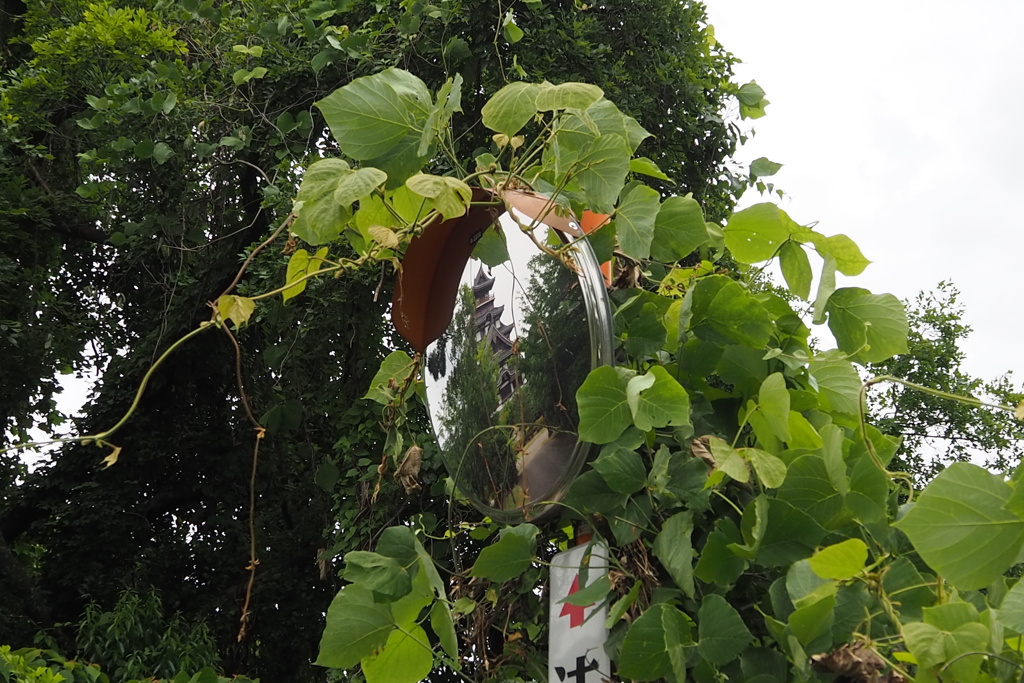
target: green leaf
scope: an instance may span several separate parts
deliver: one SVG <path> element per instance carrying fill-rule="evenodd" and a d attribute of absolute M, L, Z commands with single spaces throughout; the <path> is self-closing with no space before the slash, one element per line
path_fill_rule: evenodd
<path fill-rule="evenodd" d="M 842 512 L 844 502 L 842 494 L 837 490 L 830 476 L 824 457 L 818 453 L 811 453 L 797 458 L 789 463 L 786 480 L 778 492 L 778 497 L 805 511 L 815 519 L 827 526 Z"/>
<path fill-rule="evenodd" d="M 537 111 L 536 101 L 541 88 L 538 84 L 519 82 L 514 82 L 503 87 L 484 105 L 481 111 L 482 121 L 485 127 L 493 131 L 506 134 L 510 137 L 515 135 L 533 118 Z"/>
<path fill-rule="evenodd" d="M 729 340 L 755 348 L 762 348 L 768 343 L 773 332 L 772 318 L 763 305 L 738 283 L 721 274 L 702 278 L 692 289 L 692 309 L 691 328 L 701 337 L 709 341 L 720 341 L 707 333 L 704 328 L 707 324 L 715 331 Z"/>
<path fill-rule="evenodd" d="M 430 614 L 431 628 L 437 636 L 443 651 L 454 661 L 458 661 L 458 638 L 455 630 L 452 613 L 447 604 L 441 601 L 433 603 Z"/>
<path fill-rule="evenodd" d="M 463 81 L 462 75 L 457 73 L 454 78 L 449 78 L 437 93 L 437 102 L 430 114 L 424 127 L 416 153 L 420 157 L 429 156 L 430 148 L 439 131 L 446 129 L 455 111 L 462 111 L 461 102 L 461 88 Z"/>
<path fill-rule="evenodd" d="M 720 518 L 716 521 L 714 530 L 701 550 L 699 559 L 694 569 L 694 575 L 702 581 L 724 587 L 731 586 L 741 576 L 747 565 L 746 561 L 730 550 L 729 545 L 742 545 L 742 537 L 739 529 L 730 518 Z"/>
<path fill-rule="evenodd" d="M 717 666 L 721 666 L 734 660 L 752 640 L 752 636 L 738 612 L 720 595 L 710 594 L 703 599 L 698 615 L 698 639 L 697 648 L 700 655 L 709 662 Z"/>
<path fill-rule="evenodd" d="M 570 82 L 554 85 L 546 82 L 541 85 L 536 97 L 535 105 L 537 111 L 550 111 L 568 109 L 585 110 L 598 100 L 602 98 L 604 93 L 599 87 L 584 83 Z"/>
<path fill-rule="evenodd" d="M 786 566 L 810 556 L 818 542 L 825 536 L 826 531 L 810 514 L 782 500 L 760 496 L 745 509 L 742 521 L 742 529 L 745 545 L 731 544 L 729 548 L 742 557 L 752 559 L 764 566 Z M 793 463 L 784 486 L 789 486 L 793 473 Z"/>
<path fill-rule="evenodd" d="M 173 149 L 170 146 L 163 142 L 157 142 L 154 147 L 152 155 L 157 164 L 161 165 L 165 163 L 174 153 Z"/>
<path fill-rule="evenodd" d="M 579 436 L 582 441 L 597 444 L 609 443 L 618 438 L 633 422 L 626 392 L 626 383 L 615 369 L 609 366 L 602 366 L 592 371 L 577 392 L 576 398 L 580 416 Z"/>
<path fill-rule="evenodd" d="M 708 441 L 711 452 L 714 457 L 716 470 L 724 473 L 734 480 L 743 483 L 749 482 L 750 472 L 748 464 L 739 451 L 734 449 L 726 442 L 718 437 L 711 436 Z M 714 480 L 709 478 L 709 487 Z"/>
<path fill-rule="evenodd" d="M 509 260 L 510 256 L 508 252 L 505 234 L 503 230 L 485 229 L 481 238 L 473 248 L 472 258 L 477 259 L 492 268 L 496 267 Z"/>
<path fill-rule="evenodd" d="M 219 316 L 224 320 L 234 322 L 236 329 L 248 322 L 255 309 L 255 301 L 251 298 L 234 295 L 223 295 L 217 299 L 216 305 Z"/>
<path fill-rule="evenodd" d="M 634 451 L 615 444 L 610 444 L 601 450 L 601 454 L 593 464 L 593 468 L 598 471 L 612 490 L 627 495 L 631 494 L 641 489 L 645 485 L 647 477 L 646 468 L 639 454 Z"/>
<path fill-rule="evenodd" d="M 820 324 L 824 322 L 826 317 L 826 308 L 829 298 L 836 289 L 836 263 L 834 258 L 830 257 L 826 257 L 823 264 L 818 288 L 813 307 L 813 315 L 812 322 L 815 324 Z"/>
<path fill-rule="evenodd" d="M 397 599 L 409 593 L 412 588 L 412 583 L 408 573 L 395 559 L 374 552 L 364 551 L 353 551 L 346 554 L 344 558 L 345 564 L 344 576 L 347 580 L 367 588 L 375 593 L 380 594 L 392 599 Z"/>
<path fill-rule="evenodd" d="M 646 157 L 639 157 L 630 160 L 630 171 L 639 174 L 665 181 L 671 182 L 670 178 L 662 172 L 655 162 Z"/>
<path fill-rule="evenodd" d="M 405 351 L 397 350 L 390 353 L 382 362 L 378 371 L 371 381 L 369 389 L 362 398 L 372 400 L 383 405 L 391 403 L 397 395 L 397 388 L 404 384 L 417 367 L 413 360 Z"/>
<path fill-rule="evenodd" d="M 1012 488 L 999 477 L 973 464 L 957 462 L 941 472 L 925 489 L 909 512 L 894 525 L 905 533 L 923 558 L 937 573 L 961 590 L 979 589 L 986 586 L 1000 576 L 1015 562 L 1024 542 L 1024 520 L 1003 508 L 1012 495 Z"/>
<path fill-rule="evenodd" d="M 907 352 L 908 322 L 904 305 L 892 294 L 875 295 L 861 288 L 840 288 L 829 297 L 826 307 L 829 327 L 833 334 L 840 350 L 853 355 L 853 359 L 863 363 L 880 362 L 886 360 L 894 355 Z"/>
<path fill-rule="evenodd" d="M 802 227 L 793 234 L 793 238 L 802 242 L 811 242 L 823 258 L 832 257 L 836 262 L 838 271 L 846 275 L 854 276 L 860 274 L 871 262 L 864 257 L 859 248 L 848 236 L 842 234 L 826 237 L 812 230 Z"/>
<path fill-rule="evenodd" d="M 750 164 L 750 174 L 752 179 L 771 176 L 778 172 L 784 165 L 771 161 L 765 157 L 762 157 L 757 159 Z"/>
<path fill-rule="evenodd" d="M 297 249 L 289 259 L 286 274 L 286 285 L 295 284 L 282 291 L 283 301 L 287 301 L 302 293 L 306 288 L 308 281 L 305 277 L 315 273 L 323 268 L 323 259 L 327 257 L 328 247 L 321 247 L 312 258 L 305 249 Z"/>
<path fill-rule="evenodd" d="M 802 646 L 807 647 L 819 637 L 830 633 L 834 621 L 836 597 L 831 593 L 816 601 L 798 608 L 788 617 L 788 625 Z"/>
<path fill-rule="evenodd" d="M 463 180 L 448 176 L 438 176 L 420 173 L 410 177 L 405 183 L 408 188 L 415 193 L 428 199 L 427 206 L 438 211 L 446 219 L 452 218 L 464 215 L 472 198 L 472 190 Z"/>
<path fill-rule="evenodd" d="M 321 489 L 328 493 L 332 492 L 340 477 L 340 471 L 337 466 L 333 461 L 328 460 L 320 465 L 315 474 L 314 481 Z"/>
<path fill-rule="evenodd" d="M 787 473 L 787 467 L 784 461 L 769 452 L 754 448 L 739 449 L 739 453 L 752 465 L 758 480 L 763 488 L 778 488 L 784 483 Z"/>
<path fill-rule="evenodd" d="M 302 207 L 295 211 L 298 216 L 292 226 L 292 231 L 306 242 L 312 245 L 324 244 L 333 241 L 340 235 L 351 216 L 350 209 L 334 201 L 334 193 L 340 179 L 349 172 L 349 165 L 341 159 L 322 159 L 309 166 L 306 170 L 296 197 L 296 205 Z"/>
<path fill-rule="evenodd" d="M 805 300 L 809 298 L 813 275 L 808 257 L 803 247 L 793 241 L 785 241 L 779 249 L 780 268 L 788 287 L 793 294 Z"/>
<path fill-rule="evenodd" d="M 635 259 L 647 259 L 650 255 L 651 243 L 654 236 L 655 223 L 660 207 L 660 195 L 656 190 L 640 183 L 632 183 L 626 190 L 615 212 L 614 224 L 620 247 L 625 254 Z"/>
<path fill-rule="evenodd" d="M 609 134 L 596 139 L 587 145 L 573 166 L 575 179 L 586 194 L 591 208 L 598 213 L 612 213 L 616 201 L 625 183 L 625 178 L 629 170 L 630 152 L 623 138 L 616 134 Z M 645 202 L 649 202 L 645 195 L 640 195 L 639 199 Z"/>
<path fill-rule="evenodd" d="M 682 260 L 709 241 L 709 235 L 701 207 L 691 194 L 683 197 L 675 196 L 667 198 L 661 205 L 655 222 L 653 239 L 650 250 L 651 257 L 658 261 L 670 263 Z"/>
<path fill-rule="evenodd" d="M 502 25 L 502 33 L 507 42 L 514 44 L 520 41 L 525 35 L 523 30 L 517 26 L 512 18 L 512 13 L 510 9 Z"/>
<path fill-rule="evenodd" d="M 416 683 L 426 678 L 432 670 L 434 660 L 428 637 L 423 629 L 416 624 L 403 630 L 395 629 L 390 633 L 383 648 L 377 653 L 362 660 L 362 670 L 368 683 Z"/>
<path fill-rule="evenodd" d="M 455 36 L 446 42 L 443 53 L 447 58 L 452 60 L 457 63 L 469 58 L 472 54 L 468 43 L 462 38 Z"/>
<path fill-rule="evenodd" d="M 606 628 L 610 628 L 620 620 L 636 600 L 638 596 L 641 585 L 641 581 L 634 581 L 633 586 L 628 593 L 613 604 L 609 610 L 609 613 L 605 623 Z"/>
<path fill-rule="evenodd" d="M 344 153 L 350 157 L 362 161 L 367 161 L 383 155 L 390 151 L 410 133 L 415 133 L 417 146 L 423 125 L 415 125 L 416 118 L 407 98 L 401 97 L 396 87 L 402 82 L 403 76 L 392 72 L 401 71 L 393 68 L 380 73 L 356 79 L 316 103 L 336 140 Z M 405 91 L 407 96 L 411 95 L 415 86 Z M 416 78 L 407 72 L 400 72 L 406 77 Z"/>
<path fill-rule="evenodd" d="M 781 440 L 787 442 L 791 439 L 789 429 L 790 403 L 790 395 L 786 387 L 785 378 L 781 372 L 777 372 L 768 376 L 762 383 L 758 396 L 758 409 L 764 417 L 772 431 Z"/>
<path fill-rule="evenodd" d="M 825 579 L 847 580 L 861 573 L 867 560 L 868 548 L 862 540 L 856 538 L 852 538 L 827 547 L 819 551 L 809 559 L 810 566 L 817 575 Z"/>
<path fill-rule="evenodd" d="M 470 572 L 471 576 L 485 578 L 500 583 L 510 580 L 522 574 L 533 562 L 535 555 L 537 527 L 531 524 L 523 524 L 506 530 L 499 540 L 481 551 Z"/>
<path fill-rule="evenodd" d="M 964 624 L 950 631 L 945 630 L 928 623 L 913 622 L 903 625 L 904 642 L 919 664 L 919 680 L 923 669 L 929 669 L 950 661 L 948 672 L 950 681 L 976 681 L 981 661 L 979 657 L 961 657 L 966 653 L 987 652 L 989 648 L 989 630 L 982 624 L 977 622 Z"/>
<path fill-rule="evenodd" d="M 611 585 L 607 575 L 603 574 L 596 578 L 585 587 L 580 589 L 558 602 L 560 604 L 564 603 L 576 606 L 588 607 L 604 600 L 611 589 Z"/>
<path fill-rule="evenodd" d="M 789 216 L 776 205 L 769 203 L 760 203 L 732 215 L 724 229 L 726 246 L 736 259 L 744 263 L 755 264 L 772 258 L 783 243 L 789 238 L 792 227 L 797 225 Z"/>
<path fill-rule="evenodd" d="M 370 167 L 365 167 L 351 170 L 340 175 L 333 197 L 335 202 L 343 206 L 347 206 L 365 197 L 387 181 L 387 174 L 378 169 Z"/>
<path fill-rule="evenodd" d="M 653 366 L 647 374 L 634 377 L 628 382 L 626 393 L 635 426 L 642 431 L 671 426 L 675 427 L 690 425 L 690 400 L 686 390 L 661 366 Z"/>
<path fill-rule="evenodd" d="M 741 104 L 749 106 L 757 106 L 765 96 L 765 92 L 754 80 L 738 88 L 737 97 Z"/>
<path fill-rule="evenodd" d="M 827 410 L 848 415 L 857 415 L 859 411 L 860 395 L 862 381 L 856 369 L 850 361 L 844 360 L 827 360 L 811 363 L 808 370 L 818 385 L 819 399 Z"/>
<path fill-rule="evenodd" d="M 662 349 L 666 341 L 666 330 L 659 309 L 653 302 L 643 304 L 640 313 L 630 320 L 624 335 L 624 344 L 627 354 L 632 358 L 642 359 L 655 354 Z"/>
<path fill-rule="evenodd" d="M 998 611 L 999 619 L 1004 626 L 1018 633 L 1024 634 L 1024 580 L 1018 580 L 1004 597 Z"/>
<path fill-rule="evenodd" d="M 372 590 L 355 584 L 351 584 L 342 588 L 331 603 L 327 615 L 327 622 L 320 643 L 318 658 L 315 663 L 320 666 L 349 670 L 384 644 L 395 627 L 389 604 L 375 602 Z"/>
<path fill-rule="evenodd" d="M 694 594 L 693 572 L 694 552 L 691 539 L 693 528 L 692 512 L 687 511 L 677 513 L 665 521 L 653 545 L 653 552 L 668 572 L 677 586 L 692 598 Z"/>
<path fill-rule="evenodd" d="M 692 644 L 692 623 L 686 615 L 674 607 L 663 603 L 650 606 L 631 626 L 622 643 L 618 665 L 618 673 L 621 678 L 639 681 L 650 681 L 675 675 L 677 680 L 684 680 L 685 670 L 679 672 L 673 665 L 673 653 L 678 657 L 682 654 L 686 645 Z"/>

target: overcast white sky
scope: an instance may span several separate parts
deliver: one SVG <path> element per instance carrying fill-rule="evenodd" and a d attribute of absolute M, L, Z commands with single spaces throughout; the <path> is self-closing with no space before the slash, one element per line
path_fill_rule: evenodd
<path fill-rule="evenodd" d="M 736 68 L 739 83 L 756 80 L 771 102 L 765 117 L 753 123 L 757 136 L 738 155 L 745 163 L 762 156 L 786 165 L 774 179 L 789 195 L 780 205 L 800 224 L 819 220 L 818 230 L 826 234 L 845 233 L 854 239 L 874 264 L 848 284 L 909 298 L 947 278 L 961 289 L 966 321 L 975 331 L 965 346 L 968 372 L 989 379 L 1012 369 L 1018 386 L 1024 379 L 1024 322 L 1018 295 L 1024 275 L 1024 236 L 1020 197 L 1024 191 L 1024 3 L 1017 0 L 978 0 L 974 3 L 910 0 L 831 2 L 824 0 L 707 0 L 708 17 L 720 42 L 744 62 Z M 744 205 L 761 201 L 755 191 L 745 196 Z"/>

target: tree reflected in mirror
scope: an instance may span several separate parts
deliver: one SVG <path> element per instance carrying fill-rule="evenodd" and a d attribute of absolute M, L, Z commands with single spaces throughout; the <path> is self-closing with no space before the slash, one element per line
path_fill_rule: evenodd
<path fill-rule="evenodd" d="M 474 503 L 498 510 L 527 512 L 531 506 L 557 497 L 586 455 L 577 439 L 578 412 L 574 394 L 593 366 L 586 305 L 577 273 L 527 242 L 524 249 L 510 243 L 510 259 L 492 268 L 473 258 L 465 269 L 453 320 L 446 333 L 428 349 L 426 379 L 433 423 L 456 485 Z"/>

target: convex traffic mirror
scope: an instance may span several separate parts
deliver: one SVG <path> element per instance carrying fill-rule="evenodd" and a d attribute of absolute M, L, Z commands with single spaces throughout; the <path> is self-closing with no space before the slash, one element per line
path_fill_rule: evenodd
<path fill-rule="evenodd" d="M 409 244 L 395 293 L 392 314 L 396 328 L 424 357 L 424 379 L 431 422 L 448 469 L 459 491 L 484 513 L 500 521 L 535 520 L 552 511 L 587 459 L 588 444 L 579 442 L 576 392 L 593 368 L 612 362 L 612 326 L 604 276 L 576 218 L 541 195 L 515 191 L 505 192 L 499 198 L 484 190 L 476 190 L 472 209 L 461 218 L 430 225 Z M 563 247 L 554 255 L 537 243 Z"/>

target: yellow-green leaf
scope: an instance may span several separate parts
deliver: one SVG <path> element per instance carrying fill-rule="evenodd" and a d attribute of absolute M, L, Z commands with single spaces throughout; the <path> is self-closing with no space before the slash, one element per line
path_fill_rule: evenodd
<path fill-rule="evenodd" d="M 842 580 L 851 578 L 862 571 L 867 560 L 868 548 L 862 540 L 855 538 L 851 538 L 839 543 L 825 547 L 808 560 L 812 569 L 820 578 Z"/>
<path fill-rule="evenodd" d="M 322 269 L 323 261 L 327 254 L 329 247 L 322 247 L 311 257 L 305 249 L 298 249 L 289 260 L 286 276 L 286 285 L 291 285 L 282 292 L 283 300 L 287 301 L 302 293 L 305 289 L 308 281 L 306 277 Z"/>
<path fill-rule="evenodd" d="M 222 319 L 234 322 L 236 329 L 248 321 L 255 309 L 255 304 L 254 300 L 247 297 L 243 297 L 235 295 L 225 295 L 218 298 L 216 303 L 218 312 Z"/>

